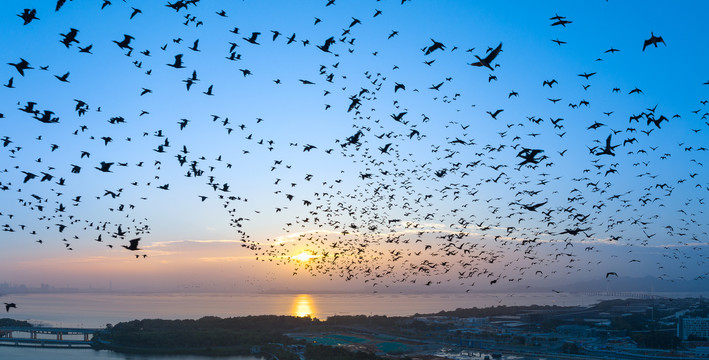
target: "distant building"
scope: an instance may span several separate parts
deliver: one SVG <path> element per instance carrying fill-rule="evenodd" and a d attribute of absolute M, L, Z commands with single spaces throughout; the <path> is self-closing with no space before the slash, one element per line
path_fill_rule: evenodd
<path fill-rule="evenodd" d="M 576 336 L 589 336 L 591 333 L 591 327 L 584 325 L 560 325 L 556 327 L 556 332 L 562 334 Z"/>
<path fill-rule="evenodd" d="M 468 326 L 485 325 L 489 323 L 489 319 L 486 317 L 470 317 L 466 318 L 461 318 L 460 320 L 462 325 L 464 326 Z"/>
<path fill-rule="evenodd" d="M 709 358 L 709 347 L 696 347 L 693 352 L 694 352 L 695 356 L 700 357 L 705 357 Z"/>
<path fill-rule="evenodd" d="M 688 336 L 693 335 L 697 337 L 705 338 L 709 338 L 709 318 L 692 318 L 686 317 L 680 319 L 677 324 L 677 337 L 683 340 L 686 340 Z"/>

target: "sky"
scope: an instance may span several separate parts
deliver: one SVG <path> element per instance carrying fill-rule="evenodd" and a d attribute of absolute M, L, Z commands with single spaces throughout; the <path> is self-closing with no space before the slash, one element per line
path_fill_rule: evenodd
<path fill-rule="evenodd" d="M 708 6 L 700 2 L 679 2 L 652 7 L 641 1 L 533 2 L 405 1 L 120 1 L 25 1 L 1 2 L 0 135 L 0 282 L 121 289 L 207 291 L 489 291 L 512 288 L 542 289 L 580 281 L 649 276 L 706 287 L 708 246 L 706 209 L 709 181 L 704 168 L 709 129 L 707 49 L 700 40 L 709 28 L 703 18 Z M 646 41 L 656 36 L 663 41 L 643 47 Z M 485 58 L 492 68 L 473 65 Z"/>

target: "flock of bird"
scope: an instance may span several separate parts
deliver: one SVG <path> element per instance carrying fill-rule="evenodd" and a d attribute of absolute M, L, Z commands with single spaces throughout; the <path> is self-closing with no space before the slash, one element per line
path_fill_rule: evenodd
<path fill-rule="evenodd" d="M 703 170 L 706 149 L 696 134 L 709 132 L 707 101 L 702 99 L 700 110 L 679 114 L 664 113 L 661 106 L 650 104 L 630 113 L 584 99 L 571 100 L 566 108 L 558 83 L 575 83 L 592 97 L 589 87 L 598 72 L 579 71 L 568 78 L 545 77 L 535 94 L 512 90 L 499 101 L 508 108 L 478 103 L 465 93 L 466 85 L 453 80 L 469 76 L 461 73 L 442 75 L 433 84 L 397 75 L 406 67 L 417 72 L 447 71 L 434 64 L 465 56 L 465 69 L 471 73 L 485 72 L 486 81 L 475 86 L 492 86 L 504 75 L 506 55 L 501 39 L 486 39 L 475 48 L 454 45 L 445 39 L 420 39 L 421 50 L 415 63 L 382 63 L 377 56 L 385 50 L 368 49 L 358 37 L 359 30 L 392 14 L 373 8 L 367 18 L 328 19 L 327 10 L 340 4 L 339 0 L 323 1 L 323 14 L 309 21 L 308 38 L 267 23 L 260 29 L 240 29 L 228 10 L 203 8 L 214 4 L 195 0 L 167 1 L 160 11 L 147 12 L 120 1 L 102 0 L 93 5 L 59 1 L 54 9 L 18 9 L 18 25 L 28 29 L 51 17 L 61 17 L 68 7 L 95 7 L 94 12 L 121 11 L 130 19 L 150 16 L 168 18 L 184 27 L 178 37 L 166 35 L 155 44 L 141 39 L 139 28 L 89 44 L 68 18 L 62 32 L 45 34 L 71 61 L 101 53 L 119 57 L 125 71 L 142 78 L 140 85 L 116 86 L 116 93 L 99 100 L 90 88 L 71 88 L 74 76 L 90 77 L 91 67 L 61 70 L 26 56 L 21 48 L 3 52 L 5 84 L 2 96 L 18 106 L 0 108 L 1 133 L 10 122 L 20 132 L 0 135 L 0 187 L 3 248 L 30 241 L 71 250 L 97 245 L 150 262 L 152 230 L 150 221 L 172 196 L 189 197 L 199 206 L 222 209 L 236 239 L 260 261 L 293 267 L 293 272 L 386 286 L 397 284 L 453 284 L 468 292 L 475 287 L 591 272 L 607 279 L 625 275 L 618 265 L 633 267 L 645 246 L 660 254 L 649 267 L 666 279 L 683 278 L 682 268 L 690 268 L 686 280 L 705 281 L 707 274 L 705 195 L 709 189 Z M 242 83 L 259 81 L 276 93 L 288 85 L 296 92 L 324 94 L 316 110 L 352 129 L 334 134 L 314 126 L 311 138 L 291 138 L 273 129 L 296 127 L 272 115 L 246 118 L 234 110 L 190 109 L 185 117 L 168 119 L 142 100 L 159 96 L 162 86 L 178 87 L 198 104 L 203 97 L 218 99 L 228 83 Z M 312 56 L 311 66 L 298 74 L 266 75 L 249 59 L 273 47 L 287 56 Z M 655 140 L 681 117 L 697 118 L 697 125 L 671 148 L 657 146 Z M 652 33 L 649 39 L 637 39 L 638 49 L 607 49 L 601 56 L 622 56 L 623 52 L 665 51 L 663 38 Z M 32 78 L 67 86 L 65 95 L 34 89 L 32 98 L 13 95 Z M 547 109 L 518 118 L 512 111 L 521 97 L 538 98 Z M 211 63 L 236 64 L 228 82 L 203 77 Z M 231 36 L 220 53 L 210 53 L 203 40 L 217 32 Z M 641 88 L 597 90 L 621 98 L 644 96 Z M 245 173 L 256 173 L 273 183 L 249 187 L 242 178 Z M 549 19 L 556 30 L 580 25 L 557 14 Z M 396 48 L 401 29 L 379 34 Z M 268 231 L 254 229 L 257 219 L 274 219 Z M 322 33 L 323 24 L 337 21 L 340 33 Z M 292 255 L 305 248 L 312 255 L 309 261 L 294 260 Z M 193 139 L 202 137 L 221 141 L 219 150 Z M 201 210 L 185 209 L 185 218 L 174 221 L 177 227 Z M 166 107 L 189 108 L 177 100 L 166 99 Z M 118 95 L 144 108 L 125 108 Z M 371 63 L 371 67 L 359 73 L 350 69 Z M 673 161 L 672 172 L 657 171 Z M 249 162 L 256 155 L 269 161 Z M 678 151 L 686 160 L 672 160 Z M 398 6 L 413 6 L 406 0 Z"/>

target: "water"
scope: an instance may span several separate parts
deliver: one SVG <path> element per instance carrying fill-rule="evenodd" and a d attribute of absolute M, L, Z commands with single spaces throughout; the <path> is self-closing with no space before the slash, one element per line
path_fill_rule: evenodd
<path fill-rule="evenodd" d="M 324 319 L 333 315 L 373 315 L 406 316 L 422 313 L 435 313 L 442 310 L 453 310 L 460 308 L 485 307 L 503 305 L 533 305 L 586 306 L 599 302 L 603 297 L 592 297 L 581 294 L 532 293 L 522 294 L 297 294 L 119 294 L 87 293 L 83 294 L 42 294 L 8 295 L 3 298 L 18 304 L 18 309 L 12 309 L 8 316 L 18 320 L 26 320 L 36 324 L 65 327 L 103 328 L 106 324 L 145 318 L 180 319 L 196 319 L 206 316 L 230 317 L 253 315 L 281 315 L 310 316 Z"/>
<path fill-rule="evenodd" d="M 25 360 L 50 359 L 55 360 L 100 360 L 104 359 L 123 360 L 201 360 L 214 359 L 214 357 L 197 356 L 189 355 L 172 355 L 168 356 L 150 355 L 122 354 L 109 351 L 97 351 L 90 349 L 53 349 L 27 348 L 4 346 L 0 346 L 0 359 Z M 266 358 L 250 356 L 229 356 L 227 357 L 218 357 L 218 359 L 225 360 L 263 360 Z"/>

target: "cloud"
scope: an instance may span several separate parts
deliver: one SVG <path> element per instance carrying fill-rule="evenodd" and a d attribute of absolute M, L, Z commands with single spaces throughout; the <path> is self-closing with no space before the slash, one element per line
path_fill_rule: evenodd
<path fill-rule="evenodd" d="M 181 244 L 221 244 L 228 243 L 240 244 L 244 243 L 240 240 L 226 239 L 216 239 L 194 240 L 187 239 L 185 240 L 177 240 L 163 241 L 155 242 L 149 245 L 144 246 L 145 249 L 151 249 L 164 247 L 168 247 Z"/>
<path fill-rule="evenodd" d="M 220 257 L 202 257 L 198 258 L 199 261 L 211 263 L 235 262 L 239 261 L 248 260 L 253 260 L 253 256 L 224 256 Z"/>

